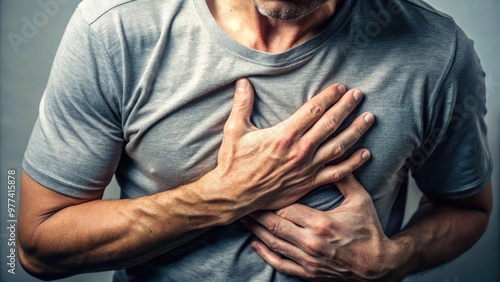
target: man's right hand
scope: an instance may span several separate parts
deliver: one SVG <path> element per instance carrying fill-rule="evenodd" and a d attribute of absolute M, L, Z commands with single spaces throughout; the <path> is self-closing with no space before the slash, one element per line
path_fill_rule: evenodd
<path fill-rule="evenodd" d="M 133 199 L 124 199 L 113 201 L 102 201 L 100 197 L 79 199 L 58 193 L 38 183 L 24 172 L 21 183 L 18 237 L 19 258 L 24 268 L 35 276 L 47 279 L 60 278 L 82 272 L 90 272 L 128 267 L 142 263 L 167 252 L 195 238 L 210 228 L 232 222 L 256 210 L 282 208 L 294 202 L 309 191 L 320 185 L 336 181 L 362 164 L 366 159 L 361 158 L 363 153 L 369 154 L 366 148 L 357 152 L 347 160 L 332 166 L 325 166 L 328 162 L 337 159 L 368 129 L 374 118 L 372 114 L 363 114 L 347 129 L 331 140 L 325 141 L 358 103 L 354 97 L 355 89 L 345 93 L 340 85 L 333 85 L 314 97 L 288 119 L 272 128 L 258 129 L 250 123 L 250 117 L 253 105 L 254 92 L 247 80 L 241 80 L 235 95 L 233 109 L 225 127 L 224 138 L 219 154 L 218 166 L 199 180 L 174 189 Z M 247 82 L 243 88 L 241 82 Z"/>
<path fill-rule="evenodd" d="M 254 89 L 246 78 L 237 81 L 232 111 L 225 125 L 223 141 L 219 153 L 217 167 L 202 179 L 213 185 L 204 185 L 209 191 L 203 189 L 201 197 L 208 196 L 210 201 L 219 201 L 222 205 L 227 204 L 237 218 L 259 209 L 274 210 L 288 206 L 316 187 L 337 181 L 350 173 L 364 163 L 370 156 L 368 149 L 360 149 L 346 160 L 335 165 L 326 165 L 341 156 L 366 132 L 374 121 L 374 116 L 370 113 L 363 113 L 345 130 L 330 140 L 326 141 L 338 128 L 343 121 L 354 109 L 362 99 L 362 93 L 356 89 L 346 92 L 346 88 L 341 84 L 335 84 L 327 88 L 310 100 L 289 118 L 273 127 L 265 129 L 258 129 L 250 121 L 254 99 Z"/>

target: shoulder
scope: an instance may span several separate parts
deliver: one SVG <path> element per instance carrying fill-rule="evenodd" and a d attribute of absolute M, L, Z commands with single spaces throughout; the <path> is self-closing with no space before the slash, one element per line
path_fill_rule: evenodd
<path fill-rule="evenodd" d="M 92 23 L 107 13 L 114 10 L 123 5 L 127 4 L 131 5 L 135 4 L 136 0 L 109 0 L 105 1 L 93 0 L 83 0 L 78 6 L 79 11 L 80 11 L 85 19 L 88 23 Z"/>
<path fill-rule="evenodd" d="M 105 0 L 107 1 L 99 0 L 84 0 L 79 4 L 78 9 L 87 22 L 92 25 L 105 21 L 111 18 L 122 18 L 126 16 L 126 22 L 134 22 L 134 19 L 139 19 L 150 16 L 157 17 L 163 14 L 163 13 L 168 14 L 169 11 L 175 10 L 175 7 L 183 6 L 184 2 L 188 2 L 181 0 L 171 0 L 167 1 L 159 0 Z"/>
<path fill-rule="evenodd" d="M 181 0 L 105 0 L 83 0 L 79 5 L 70 24 L 70 29 L 77 33 L 84 33 L 103 46 L 112 58 L 116 59 L 115 65 L 119 66 L 122 58 L 134 55 L 138 52 L 155 46 L 164 32 L 165 27 L 168 27 L 178 15 L 185 11 L 189 11 L 188 6 L 191 1 Z M 190 18 L 185 16 L 182 18 Z"/>
<path fill-rule="evenodd" d="M 400 2 L 402 6 L 411 7 L 423 13 L 427 13 L 432 16 L 435 16 L 439 18 L 448 20 L 452 20 L 452 17 L 436 9 L 427 3 L 421 0 L 392 0 L 388 2 L 395 2 L 393 3 Z"/>
<path fill-rule="evenodd" d="M 397 40 L 399 44 L 410 43 L 416 43 L 414 47 L 429 47 L 428 45 L 437 45 L 437 47 L 443 47 L 453 45 L 455 40 L 455 31 L 457 27 L 453 19 L 444 13 L 439 11 L 422 1 L 416 0 L 375 0 L 371 1 L 357 1 L 353 19 L 358 26 L 357 27 L 363 34 L 376 40 Z"/>
<path fill-rule="evenodd" d="M 424 43 L 428 42 L 423 39 L 427 39 L 438 47 L 443 46 L 454 46 L 456 42 L 457 30 L 459 28 L 452 17 L 434 8 L 425 2 L 420 0 L 391 0 L 388 2 L 399 2 L 401 9 L 400 17 L 398 19 L 402 22 L 404 26 L 412 27 L 414 31 L 412 34 L 419 38 Z"/>
<path fill-rule="evenodd" d="M 357 1 L 354 10 L 349 29 L 351 33 L 351 45 L 363 50 L 365 54 L 369 51 L 376 51 L 378 55 L 383 54 L 394 63 L 411 64 L 413 69 L 427 73 L 431 72 L 441 78 L 447 73 L 456 58 L 457 46 L 470 44 L 469 40 L 451 17 L 420 0 L 374 0 L 372 1 Z"/>
<path fill-rule="evenodd" d="M 391 0 L 388 2 L 400 2 L 402 9 L 403 18 L 414 25 L 416 31 L 414 36 L 418 38 L 421 46 L 420 48 L 426 48 L 428 53 L 440 54 L 447 57 L 449 70 L 447 79 L 455 79 L 458 75 L 466 73 L 470 74 L 474 77 L 482 73 L 480 62 L 474 49 L 474 43 L 456 23 L 452 17 L 434 8 L 422 0 Z M 419 45 L 413 48 L 419 48 Z"/>

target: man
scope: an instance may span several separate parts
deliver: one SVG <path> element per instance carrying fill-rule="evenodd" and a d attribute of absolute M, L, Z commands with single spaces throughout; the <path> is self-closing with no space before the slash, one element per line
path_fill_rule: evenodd
<path fill-rule="evenodd" d="M 72 18 L 58 52 L 24 162 L 19 233 L 21 262 L 29 272 L 48 279 L 82 272 L 126 268 L 116 273 L 116 280 L 292 281 L 302 279 L 395 280 L 411 273 L 437 266 L 459 255 L 479 239 L 487 224 L 491 208 L 490 159 L 485 143 L 484 108 L 484 76 L 468 39 L 448 17 L 417 1 L 135 1 L 83 1 Z M 411 223 L 400 232 L 405 180 L 411 170 L 426 197 Z M 115 173 L 121 188 L 122 200 L 101 202 L 102 191 Z M 353 173 L 370 155 L 367 147 L 374 157 Z M 375 121 L 372 113 L 378 118 L 368 134 L 362 136 Z M 233 82 L 237 80 L 232 106 Z M 472 112 L 471 99 L 477 103 Z"/>

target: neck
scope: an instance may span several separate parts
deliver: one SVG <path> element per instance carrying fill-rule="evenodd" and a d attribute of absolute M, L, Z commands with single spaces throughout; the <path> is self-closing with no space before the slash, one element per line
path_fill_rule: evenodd
<path fill-rule="evenodd" d="M 271 53 L 278 53 L 283 52 L 308 40 L 313 37 L 326 27 L 331 20 L 337 8 L 340 1 L 336 0 L 329 0 L 315 10 L 301 18 L 296 20 L 281 20 L 275 19 L 262 15 L 257 9 L 253 0 L 207 0 L 208 7 L 217 22 L 228 34 L 242 44 L 250 48 L 261 51 Z"/>

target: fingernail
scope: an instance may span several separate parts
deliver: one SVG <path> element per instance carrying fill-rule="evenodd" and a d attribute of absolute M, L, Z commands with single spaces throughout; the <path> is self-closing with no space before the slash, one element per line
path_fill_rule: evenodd
<path fill-rule="evenodd" d="M 358 102 L 362 99 L 363 93 L 362 95 L 361 91 L 357 90 L 355 90 L 353 94 L 354 99 Z"/>
<path fill-rule="evenodd" d="M 249 84 L 247 79 L 239 79 L 236 83 L 236 91 L 238 92 L 242 92 L 246 91 L 247 87 L 248 89 L 248 84 Z"/>
<path fill-rule="evenodd" d="M 374 122 L 375 118 L 373 114 L 369 113 L 365 115 L 364 118 L 365 122 L 370 125 L 372 125 Z"/>
<path fill-rule="evenodd" d="M 347 89 L 346 88 L 343 84 L 340 84 L 338 87 L 338 89 L 339 93 L 343 94 L 346 93 Z"/>
<path fill-rule="evenodd" d="M 254 251 L 258 251 L 259 250 L 259 246 L 255 241 L 251 243 L 251 247 Z"/>
<path fill-rule="evenodd" d="M 361 156 L 364 161 L 365 159 L 365 161 L 369 159 L 371 155 L 369 151 L 364 151 Z"/>

